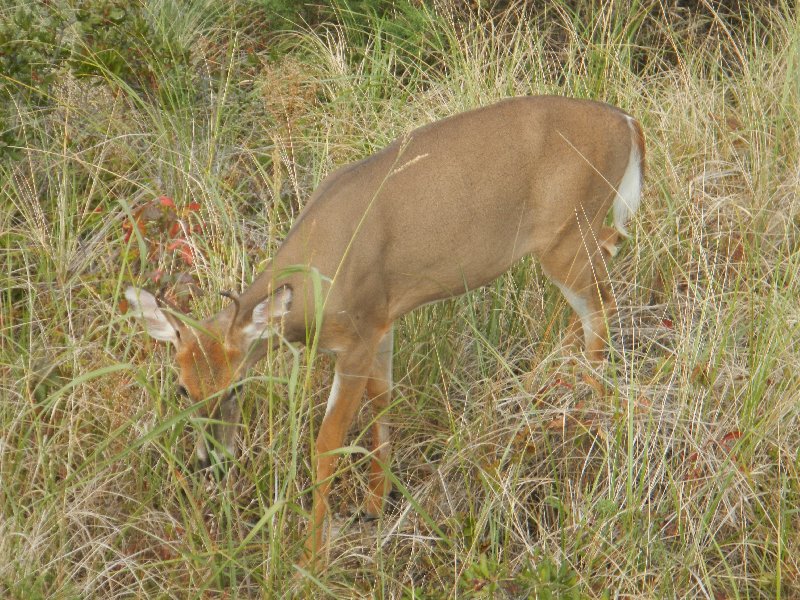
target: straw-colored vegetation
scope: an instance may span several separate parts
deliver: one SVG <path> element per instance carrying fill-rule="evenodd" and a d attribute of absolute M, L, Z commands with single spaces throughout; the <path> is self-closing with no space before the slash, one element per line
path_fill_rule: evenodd
<path fill-rule="evenodd" d="M 531 3 L 487 10 L 442 2 L 350 3 L 359 12 L 306 7 L 302 25 L 280 1 L 283 20 L 257 2 L 97 1 L 8 5 L 0 10 L 1 133 L 0 138 L 0 595 L 5 598 L 272 598 L 310 593 L 325 597 L 441 598 L 612 597 L 800 598 L 800 275 L 800 24 L 790 2 L 739 4 L 731 11 L 711 0 L 684 8 L 658 1 Z M 642 208 L 612 269 L 619 314 L 611 323 L 612 347 L 607 364 L 593 367 L 561 346 L 567 305 L 532 263 L 525 262 L 487 288 L 404 317 L 396 333 L 393 472 L 399 492 L 383 519 L 369 524 L 356 519 L 365 486 L 364 450 L 369 411 L 358 417 L 335 489 L 327 568 L 313 576 L 295 575 L 310 499 L 309 448 L 320 419 L 332 371 L 330 359 L 287 347 L 259 366 L 246 389 L 239 464 L 225 480 L 213 484 L 189 469 L 195 411 L 175 395 L 169 348 L 150 340 L 124 314 L 121 291 L 128 282 L 164 289 L 174 302 L 202 317 L 225 304 L 217 291 L 245 287 L 272 253 L 317 183 L 337 166 L 365 156 L 417 125 L 511 95 L 544 93 L 596 98 L 618 105 L 641 120 L 648 138 L 648 169 Z"/>

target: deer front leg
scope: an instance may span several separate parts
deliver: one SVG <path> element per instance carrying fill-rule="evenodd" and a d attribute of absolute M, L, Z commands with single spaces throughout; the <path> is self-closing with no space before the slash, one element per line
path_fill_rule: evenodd
<path fill-rule="evenodd" d="M 367 394 L 374 417 L 371 434 L 372 452 L 369 474 L 369 482 L 365 505 L 365 515 L 370 518 L 377 517 L 382 511 L 385 498 L 392 488 L 385 471 L 389 466 L 391 452 L 389 436 L 390 431 L 385 412 L 390 402 L 392 381 L 393 332 L 391 328 L 381 339 L 375 355 L 367 384 Z"/>
<path fill-rule="evenodd" d="M 323 421 L 317 436 L 314 460 L 314 484 L 313 505 L 306 547 L 306 558 L 312 567 L 315 565 L 318 553 L 322 547 L 323 529 L 328 506 L 327 501 L 338 456 L 335 451 L 342 447 L 344 437 L 353 420 L 362 399 L 372 359 L 371 354 L 361 360 L 350 357 L 343 357 L 338 360 L 334 380 Z"/>

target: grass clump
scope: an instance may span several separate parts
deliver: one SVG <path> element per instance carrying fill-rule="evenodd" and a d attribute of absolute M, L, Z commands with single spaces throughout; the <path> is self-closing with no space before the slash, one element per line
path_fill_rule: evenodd
<path fill-rule="evenodd" d="M 289 597 L 305 590 L 332 597 L 795 597 L 798 593 L 800 347 L 800 260 L 798 23 L 789 2 L 759 5 L 703 3 L 683 9 L 645 0 L 611 5 L 561 1 L 540 10 L 523 3 L 470 9 L 457 5 L 340 3 L 330 12 L 308 8 L 303 21 L 244 1 L 226 5 L 147 0 L 122 9 L 114 2 L 6 8 L 0 33 L 3 92 L 0 329 L 0 588 L 10 598 L 157 597 Z M 318 181 L 338 165 L 364 157 L 412 127 L 511 95 L 553 93 L 607 100 L 633 113 L 646 128 L 649 158 L 642 208 L 612 272 L 619 313 L 612 324 L 612 357 L 604 369 L 569 360 L 559 343 L 567 318 L 562 298 L 527 260 L 488 288 L 408 314 L 396 331 L 393 471 L 402 499 L 373 526 L 354 521 L 366 484 L 361 447 L 370 417 L 361 415 L 332 497 L 334 538 L 327 569 L 314 579 L 292 580 L 310 500 L 308 451 L 332 371 L 328 359 L 288 349 L 262 363 L 249 381 L 238 469 L 220 484 L 211 486 L 188 472 L 195 412 L 175 395 L 168 348 L 154 344 L 121 314 L 120 291 L 127 281 L 165 288 L 175 302 L 202 316 L 220 307 L 217 290 L 242 288 L 272 254 Z M 13 73 L 6 49 L 24 46 Z M 614 392 L 599 399 L 598 382 Z"/>

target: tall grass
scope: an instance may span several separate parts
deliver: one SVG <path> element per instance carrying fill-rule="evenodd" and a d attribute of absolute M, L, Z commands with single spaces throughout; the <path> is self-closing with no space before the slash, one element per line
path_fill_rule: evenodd
<path fill-rule="evenodd" d="M 164 62 L 163 53 L 143 53 L 160 92 L 150 96 L 97 59 L 92 79 L 60 74 L 45 109 L 18 99 L 13 106 L 20 157 L 0 164 L 3 267 L 0 295 L 0 591 L 10 598 L 280 597 L 311 593 L 324 597 L 649 597 L 790 598 L 799 596 L 800 422 L 800 134 L 799 27 L 789 3 L 734 17 L 706 4 L 700 19 L 652 0 L 604 4 L 553 3 L 546 11 L 525 14 L 522 6 L 500 15 L 405 3 L 393 13 L 368 17 L 340 8 L 335 26 L 295 29 L 258 48 L 231 8 L 146 0 L 146 14 L 189 60 L 185 71 Z M 648 138 L 648 167 L 643 205 L 611 273 L 619 312 L 613 323 L 609 363 L 594 367 L 562 347 L 566 304 L 528 260 L 482 291 L 415 311 L 403 319 L 396 334 L 393 477 L 400 492 L 384 517 L 373 524 L 356 519 L 366 485 L 364 448 L 371 415 L 364 411 L 350 435 L 334 490 L 327 568 L 318 574 L 294 577 L 310 501 L 309 451 L 331 375 L 330 359 L 285 347 L 250 374 L 237 468 L 220 483 L 210 483 L 188 469 L 197 411 L 175 395 L 169 348 L 154 343 L 121 313 L 120 290 L 128 281 L 194 291 L 193 314 L 205 316 L 222 305 L 217 290 L 243 288 L 278 245 L 313 188 L 337 166 L 365 156 L 417 125 L 512 95 L 543 93 L 590 97 L 618 104 L 641 120 Z M 171 198 L 190 232 L 191 263 L 164 245 L 150 253 L 152 230 L 128 235 L 136 211 L 160 195 Z"/>

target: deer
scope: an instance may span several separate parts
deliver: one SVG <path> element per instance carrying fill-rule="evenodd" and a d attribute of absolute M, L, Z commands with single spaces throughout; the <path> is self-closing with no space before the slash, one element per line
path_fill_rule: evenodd
<path fill-rule="evenodd" d="M 233 456 L 240 417 L 238 386 L 250 368 L 282 343 L 313 344 L 335 355 L 333 380 L 312 453 L 313 493 L 303 560 L 313 565 L 323 544 L 323 529 L 338 453 L 365 395 L 373 411 L 364 514 L 377 518 L 392 487 L 387 471 L 390 460 L 390 431 L 386 414 L 392 396 L 393 323 L 419 306 L 460 295 L 492 282 L 523 257 L 532 255 L 575 313 L 569 329 L 581 338 L 588 361 L 603 361 L 608 338 L 607 322 L 616 309 L 606 259 L 616 253 L 617 241 L 628 236 L 626 224 L 639 208 L 645 161 L 644 135 L 640 123 L 621 109 L 595 101 L 552 96 L 513 97 L 411 130 L 374 155 L 335 170 L 318 185 L 267 266 L 240 295 L 226 294 L 232 301 L 220 312 L 198 323 L 182 316 L 145 289 L 126 288 L 130 314 L 140 319 L 151 337 L 174 345 L 179 392 L 203 407 L 209 419 L 194 448 L 198 464 L 205 467 L 219 451 Z"/>

